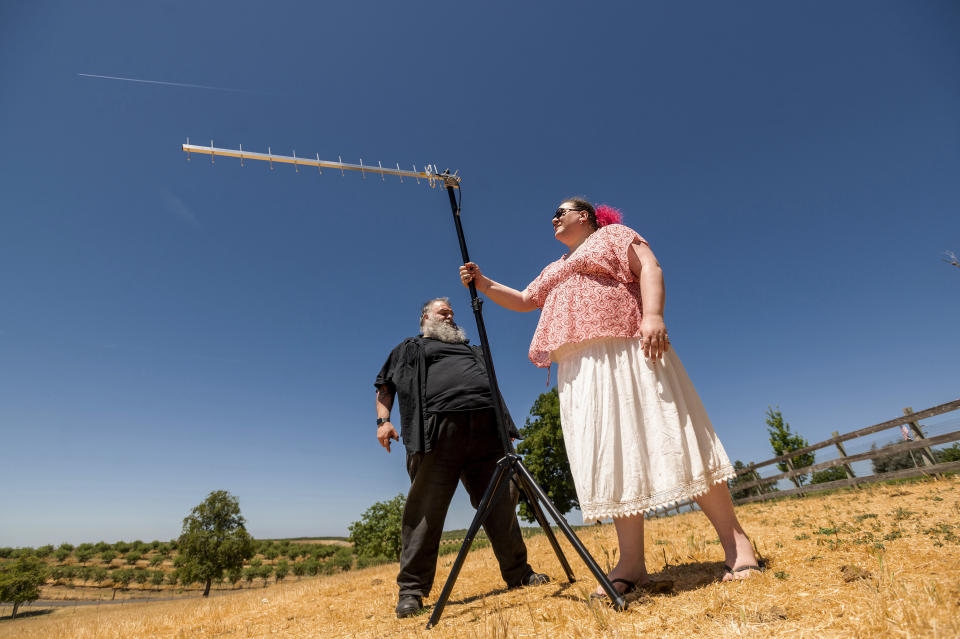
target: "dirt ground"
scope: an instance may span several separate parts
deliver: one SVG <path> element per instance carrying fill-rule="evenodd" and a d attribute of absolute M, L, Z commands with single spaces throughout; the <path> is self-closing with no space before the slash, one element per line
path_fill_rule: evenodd
<path fill-rule="evenodd" d="M 647 564 L 655 579 L 672 579 L 676 585 L 671 593 L 641 598 L 620 613 L 588 599 L 596 583 L 567 543 L 560 542 L 577 575 L 577 583 L 567 583 L 545 536 L 527 540 L 532 565 L 555 579 L 551 584 L 505 592 L 489 548 L 470 554 L 437 629 L 425 630 L 428 614 L 397 621 L 393 610 L 397 599 L 394 564 L 202 599 L 60 608 L 25 607 L 26 618 L 0 621 L 0 637 L 85 639 L 149 637 L 166 638 L 329 637 L 441 637 L 454 639 L 544 637 L 634 637 L 643 635 L 681 639 L 697 637 L 899 637 L 960 638 L 960 478 L 952 477 L 895 485 L 875 485 L 825 495 L 748 505 L 737 508 L 742 524 L 770 565 L 765 573 L 743 582 L 719 583 L 722 554 L 707 520 L 696 512 L 646 522 Z M 613 526 L 605 525 L 581 531 L 581 539 L 602 566 L 616 561 Z M 434 603 L 455 556 L 440 557 L 437 582 L 427 605 Z"/>

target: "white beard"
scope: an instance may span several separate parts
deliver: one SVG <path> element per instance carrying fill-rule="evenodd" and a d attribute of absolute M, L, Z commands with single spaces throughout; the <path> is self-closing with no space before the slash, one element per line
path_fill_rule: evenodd
<path fill-rule="evenodd" d="M 465 343 L 467 340 L 464 330 L 456 324 L 451 324 L 438 319 L 428 318 L 424 320 L 422 328 L 422 334 L 426 337 L 434 338 L 446 343 Z"/>

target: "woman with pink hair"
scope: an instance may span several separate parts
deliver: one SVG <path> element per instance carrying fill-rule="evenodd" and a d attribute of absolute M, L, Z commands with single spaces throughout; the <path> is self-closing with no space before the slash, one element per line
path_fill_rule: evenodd
<path fill-rule="evenodd" d="M 472 261 L 459 268 L 464 286 L 473 281 L 479 291 L 504 308 L 523 312 L 542 309 L 528 357 L 540 368 L 558 362 L 558 385 L 563 436 L 585 524 L 613 517 L 620 549 L 620 560 L 609 576 L 617 589 L 625 594 L 664 589 L 650 580 L 644 562 L 644 513 L 693 498 L 716 529 L 725 555 L 723 581 L 747 578 L 761 570 L 750 542 L 736 518 L 726 481 L 736 476 L 697 393 L 669 342 L 664 320 L 664 287 L 662 270 L 647 241 L 621 222 L 619 210 L 603 205 L 595 207 L 581 197 L 563 200 L 553 217 L 554 235 L 569 251 L 548 266 L 522 292 L 485 277 Z"/>

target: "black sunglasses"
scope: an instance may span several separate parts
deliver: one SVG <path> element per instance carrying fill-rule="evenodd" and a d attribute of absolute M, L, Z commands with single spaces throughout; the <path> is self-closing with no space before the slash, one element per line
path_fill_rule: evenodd
<path fill-rule="evenodd" d="M 564 215 L 567 212 L 574 211 L 578 211 L 578 209 L 574 209 L 561 207 L 556 210 L 556 211 L 552 219 L 557 219 Z"/>

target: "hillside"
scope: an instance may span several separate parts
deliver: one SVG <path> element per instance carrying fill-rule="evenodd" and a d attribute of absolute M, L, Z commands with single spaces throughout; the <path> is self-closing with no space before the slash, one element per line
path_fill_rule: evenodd
<path fill-rule="evenodd" d="M 740 519 L 771 566 L 762 576 L 740 583 L 716 582 L 722 556 L 704 516 L 696 512 L 647 522 L 648 567 L 656 578 L 675 579 L 676 591 L 634 602 L 621 614 L 586 600 L 594 585 L 580 559 L 563 543 L 579 580 L 574 585 L 559 581 L 562 572 L 543 535 L 528 539 L 532 564 L 557 580 L 548 585 L 505 593 L 489 548 L 471 553 L 438 628 L 425 631 L 427 616 L 397 621 L 392 610 L 396 602 L 395 563 L 200 600 L 62 608 L 16 620 L 0 620 L 0 637 L 89 639 L 147 637 L 233 638 L 250 637 L 442 637 L 446 638 L 595 637 L 634 637 L 646 634 L 658 637 L 959 637 L 960 625 L 960 478 L 950 477 L 944 480 L 873 486 L 826 495 L 749 505 L 739 508 Z M 614 559 L 615 535 L 611 525 L 581 531 L 581 538 L 602 565 Z M 438 595 L 454 555 L 441 557 L 437 583 L 428 604 Z"/>

